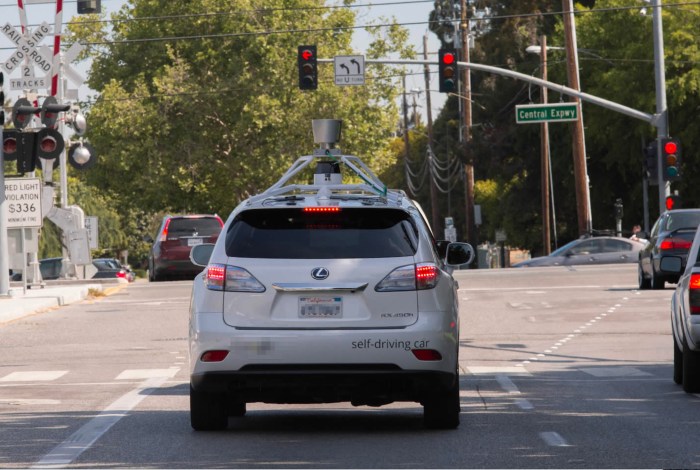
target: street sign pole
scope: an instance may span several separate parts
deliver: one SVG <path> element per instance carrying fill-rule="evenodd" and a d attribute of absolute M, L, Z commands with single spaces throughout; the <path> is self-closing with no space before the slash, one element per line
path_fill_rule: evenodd
<path fill-rule="evenodd" d="M 4 162 L 3 147 L 0 143 L 0 297 L 9 295 L 9 258 L 7 222 L 8 213 L 5 186 Z M 0 142 L 4 139 L 4 115 L 0 122 Z M 0 82 L 0 89 L 3 87 Z"/>

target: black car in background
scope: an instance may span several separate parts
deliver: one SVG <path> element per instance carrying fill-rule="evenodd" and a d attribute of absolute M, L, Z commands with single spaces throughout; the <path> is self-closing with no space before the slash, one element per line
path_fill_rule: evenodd
<path fill-rule="evenodd" d="M 217 215 L 198 214 L 200 215 L 183 215 L 173 216 L 169 215 L 164 217 L 152 246 L 148 263 L 149 281 L 159 281 L 176 278 L 185 279 L 192 279 L 202 271 L 201 267 L 193 265 L 189 258 L 192 247 L 204 243 L 215 243 L 223 226 L 223 220 Z"/>
<path fill-rule="evenodd" d="M 98 258 L 93 260 L 92 264 L 97 268 L 97 272 L 93 275 L 92 279 L 109 279 L 113 278 L 124 279 L 129 282 L 133 282 L 135 279 L 135 274 L 128 266 L 122 265 L 119 260 L 112 258 Z"/>
<path fill-rule="evenodd" d="M 648 242 L 639 254 L 638 265 L 638 283 L 640 289 L 663 289 L 666 282 L 677 283 L 680 275 L 677 270 L 671 271 L 664 270 L 662 260 L 666 257 L 680 257 L 682 266 L 680 272 L 684 271 L 687 261 L 688 254 L 700 220 L 700 208 L 671 210 L 664 213 L 657 220 L 647 238 Z"/>

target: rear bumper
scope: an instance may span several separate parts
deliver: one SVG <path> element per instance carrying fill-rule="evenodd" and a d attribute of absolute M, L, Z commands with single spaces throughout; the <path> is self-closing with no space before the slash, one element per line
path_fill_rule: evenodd
<path fill-rule="evenodd" d="M 378 406 L 397 401 L 421 402 L 435 393 L 448 390 L 458 378 L 456 374 L 434 371 L 405 371 L 391 365 L 355 365 L 348 364 L 339 366 L 319 365 L 299 365 L 247 366 L 242 370 L 234 372 L 208 372 L 191 376 L 191 385 L 194 390 L 229 394 L 232 400 L 240 402 L 290 403 L 320 403 L 349 402 L 356 406 L 363 405 Z"/>
<path fill-rule="evenodd" d="M 204 269 L 200 266 L 194 265 L 189 259 L 183 260 L 158 259 L 154 261 L 154 270 L 157 275 L 175 275 L 190 276 L 194 277 Z"/>

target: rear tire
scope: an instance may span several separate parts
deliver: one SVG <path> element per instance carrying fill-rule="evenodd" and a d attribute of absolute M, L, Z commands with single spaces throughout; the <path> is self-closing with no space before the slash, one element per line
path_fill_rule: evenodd
<path fill-rule="evenodd" d="M 683 352 L 678 346 L 675 338 L 672 338 L 673 343 L 674 355 L 673 379 L 676 384 L 682 384 L 683 380 Z"/>
<path fill-rule="evenodd" d="M 651 279 L 651 285 L 652 289 L 657 290 L 664 289 L 665 287 L 665 280 L 656 273 L 652 264 L 651 271 L 652 272 Z"/>
<path fill-rule="evenodd" d="M 639 289 L 642 290 L 650 289 L 651 287 L 651 282 L 650 280 L 645 278 L 643 269 L 641 265 L 641 260 L 638 266 L 638 281 Z"/>
<path fill-rule="evenodd" d="M 227 429 L 228 421 L 228 414 L 226 408 L 226 394 L 197 391 L 190 386 L 190 415 L 192 428 L 198 431 L 210 431 Z"/>
<path fill-rule="evenodd" d="M 435 393 L 428 398 L 424 403 L 424 424 L 426 428 L 433 429 L 454 429 L 458 427 L 460 423 L 460 411 L 459 380 L 457 375 L 454 381 L 454 385 L 448 390 Z"/>
<path fill-rule="evenodd" d="M 687 344 L 687 341 L 684 341 L 682 356 L 683 361 L 682 372 L 682 385 L 685 392 L 690 393 L 696 393 L 700 392 L 700 351 L 692 351 Z"/>

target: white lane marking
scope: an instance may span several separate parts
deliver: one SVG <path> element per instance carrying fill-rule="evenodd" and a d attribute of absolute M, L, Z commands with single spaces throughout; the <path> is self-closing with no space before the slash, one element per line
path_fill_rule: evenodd
<path fill-rule="evenodd" d="M 131 369 L 125 370 L 118 375 L 114 380 L 130 380 L 139 379 L 162 378 L 172 378 L 181 369 L 176 367 L 166 369 Z"/>
<path fill-rule="evenodd" d="M 531 375 L 529 372 L 525 371 L 521 368 L 515 367 L 505 367 L 473 366 L 468 366 L 466 369 L 470 374 L 475 375 L 489 375 L 493 376 L 506 375 Z"/>
<path fill-rule="evenodd" d="M 538 435 L 550 446 L 557 447 L 565 447 L 569 445 L 563 437 L 556 432 L 542 432 Z"/>
<path fill-rule="evenodd" d="M 56 405 L 61 403 L 61 400 L 47 399 L 31 399 L 15 398 L 17 399 L 9 398 L 0 399 L 0 405 Z"/>
<path fill-rule="evenodd" d="M 522 398 L 519 398 L 515 400 L 516 405 L 520 408 L 524 410 L 533 410 L 534 406 L 527 400 Z"/>
<path fill-rule="evenodd" d="M 609 367 L 587 368 L 580 368 L 581 371 L 595 377 L 641 377 L 650 376 L 653 375 L 634 367 L 624 366 L 619 366 L 617 367 Z"/>
<path fill-rule="evenodd" d="M 83 452 L 88 449 L 117 422 L 124 417 L 145 398 L 167 381 L 167 377 L 158 377 L 149 379 L 143 382 L 136 388 L 127 393 L 105 408 L 101 413 L 84 425 L 30 468 L 59 468 L 70 464 Z"/>
<path fill-rule="evenodd" d="M 515 384 L 511 381 L 509 377 L 505 375 L 497 375 L 496 380 L 499 384 L 503 390 L 510 394 L 520 394 L 520 392 Z"/>
<path fill-rule="evenodd" d="M 1 378 L 0 377 L 0 382 L 16 382 L 47 381 L 56 380 L 64 375 L 69 371 L 20 371 L 16 372 L 13 372 Z"/>

